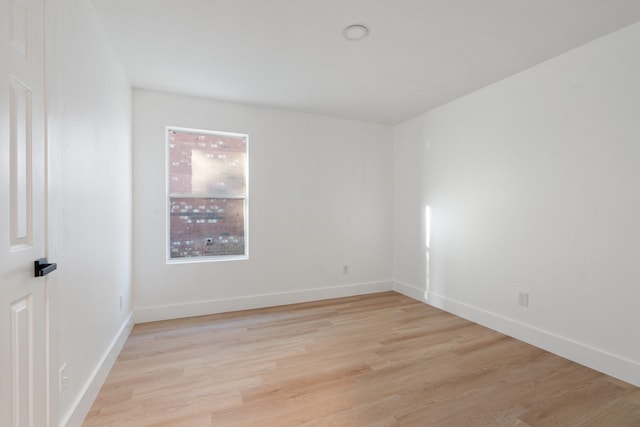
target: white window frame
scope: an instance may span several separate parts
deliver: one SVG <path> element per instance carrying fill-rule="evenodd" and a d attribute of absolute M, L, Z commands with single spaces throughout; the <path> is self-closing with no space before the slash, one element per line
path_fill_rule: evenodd
<path fill-rule="evenodd" d="M 165 131 L 165 212 L 166 234 L 165 247 L 167 264 L 178 264 L 246 260 L 249 259 L 249 134 L 180 127 L 176 126 L 166 126 Z M 171 258 L 171 197 L 189 197 L 189 195 L 181 194 L 174 194 L 170 193 L 170 131 L 187 133 L 233 137 L 241 137 L 245 139 L 245 166 L 244 170 L 245 178 L 245 190 L 244 197 L 238 197 L 217 195 L 207 195 L 212 198 L 231 199 L 244 199 L 244 254 L 240 255 L 222 255 L 193 257 Z"/>

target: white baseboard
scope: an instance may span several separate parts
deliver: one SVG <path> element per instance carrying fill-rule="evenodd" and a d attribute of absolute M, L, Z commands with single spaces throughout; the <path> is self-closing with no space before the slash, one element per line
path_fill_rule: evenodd
<path fill-rule="evenodd" d="M 616 378 L 634 385 L 640 387 L 640 364 L 635 362 L 573 340 L 481 309 L 410 285 L 395 281 L 393 285 L 394 290 L 416 300 L 421 301 L 463 318 L 487 327 L 565 358 Z"/>
<path fill-rule="evenodd" d="M 284 305 L 335 298 L 389 291 L 393 289 L 391 281 L 382 281 L 378 282 L 363 283 L 278 293 L 255 295 L 243 297 L 204 301 L 172 305 L 135 308 L 135 323 L 141 323 L 212 314 Z"/>
<path fill-rule="evenodd" d="M 94 370 L 85 385 L 83 391 L 74 403 L 70 412 L 61 418 L 60 426 L 71 427 L 81 426 L 85 418 L 92 406 L 117 357 L 120 353 L 133 327 L 133 314 L 130 314 L 112 341 L 111 344 Z"/>
<path fill-rule="evenodd" d="M 418 288 L 408 284 L 396 281 L 394 281 L 393 286 L 393 290 L 411 298 L 422 302 L 427 303 L 427 299 L 426 298 L 427 292 L 423 289 Z"/>

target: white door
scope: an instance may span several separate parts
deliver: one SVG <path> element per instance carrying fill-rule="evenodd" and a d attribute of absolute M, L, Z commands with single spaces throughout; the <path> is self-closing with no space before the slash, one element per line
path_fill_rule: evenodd
<path fill-rule="evenodd" d="M 0 426 L 23 426 L 38 427 L 48 425 L 48 371 L 47 336 L 48 326 L 47 303 L 47 277 L 34 277 L 34 260 L 46 257 L 46 162 L 44 92 L 44 0 L 0 0 L 0 321 Z"/>

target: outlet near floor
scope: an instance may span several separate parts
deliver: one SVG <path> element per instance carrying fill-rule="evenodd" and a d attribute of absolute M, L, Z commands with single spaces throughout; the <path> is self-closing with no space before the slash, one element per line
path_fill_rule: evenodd
<path fill-rule="evenodd" d="M 519 292 L 519 305 L 523 307 L 528 307 L 529 303 L 529 294 L 525 292 Z"/>
<path fill-rule="evenodd" d="M 67 388 L 69 379 L 67 370 L 67 366 L 66 362 L 60 366 L 58 374 L 59 386 L 59 394 L 63 394 L 63 393 L 66 389 Z"/>

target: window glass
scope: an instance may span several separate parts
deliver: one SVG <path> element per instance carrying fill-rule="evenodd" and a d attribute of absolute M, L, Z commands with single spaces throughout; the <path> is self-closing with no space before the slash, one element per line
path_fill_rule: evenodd
<path fill-rule="evenodd" d="M 167 133 L 168 151 L 168 211 L 169 221 L 168 256 L 170 260 L 186 260 L 196 258 L 209 258 L 213 259 L 247 257 L 246 238 L 247 182 L 246 175 L 247 153 L 247 135 L 169 128 Z"/>

